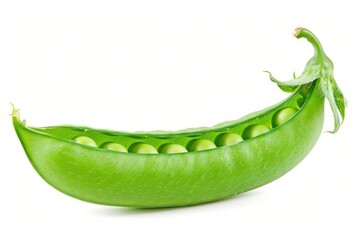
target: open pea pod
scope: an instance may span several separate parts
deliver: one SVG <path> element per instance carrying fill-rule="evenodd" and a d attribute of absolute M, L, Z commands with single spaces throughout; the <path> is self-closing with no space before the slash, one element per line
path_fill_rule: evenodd
<path fill-rule="evenodd" d="M 324 98 L 328 99 L 335 117 L 335 133 L 340 125 L 339 112 L 343 119 L 346 111 L 343 95 L 336 84 L 332 73 L 333 65 L 329 58 L 325 55 L 317 38 L 307 29 L 297 28 L 294 36 L 307 38 L 315 49 L 314 57 L 310 59 L 303 73 L 300 77 L 288 82 L 281 82 L 270 76 L 283 90 L 294 91 L 287 99 L 261 111 L 250 114 L 238 120 L 222 123 L 210 128 L 191 129 L 173 132 L 137 132 L 133 133 L 102 130 L 76 126 L 30 127 L 20 120 L 19 111 L 14 108 L 12 115 L 16 132 L 31 163 L 44 180 L 57 189 L 71 196 L 90 202 L 108 205 L 140 207 L 165 207 L 197 204 L 225 198 L 259 187 L 272 181 L 283 175 L 299 163 L 311 150 L 321 134 L 324 117 Z"/>

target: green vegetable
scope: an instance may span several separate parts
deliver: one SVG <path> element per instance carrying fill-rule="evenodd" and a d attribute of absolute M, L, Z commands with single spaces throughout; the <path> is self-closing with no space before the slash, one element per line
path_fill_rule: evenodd
<path fill-rule="evenodd" d="M 44 180 L 57 189 L 71 196 L 90 202 L 108 205 L 140 207 L 165 207 L 198 204 L 229 197 L 264 185 L 280 177 L 297 165 L 311 150 L 321 134 L 324 118 L 324 99 L 327 98 L 333 110 L 335 122 L 334 133 L 340 128 L 340 118 L 345 119 L 345 100 L 333 77 L 333 64 L 325 54 L 317 38 L 307 29 L 297 28 L 294 35 L 298 38 L 306 38 L 314 47 L 315 53 L 306 66 L 301 76 L 287 82 L 278 81 L 270 73 L 270 78 L 284 90 L 293 92 L 288 98 L 277 104 L 258 112 L 250 114 L 238 120 L 222 123 L 213 127 L 169 132 L 141 132 L 133 133 L 94 129 L 86 127 L 68 126 L 58 126 L 38 128 L 28 126 L 19 118 L 19 110 L 14 108 L 12 115 L 15 130 L 31 163 Z"/>
<path fill-rule="evenodd" d="M 153 146 L 149 144 L 139 142 L 132 144 L 129 148 L 129 152 L 133 153 L 144 154 L 156 154 L 158 153 L 157 149 Z"/>
<path fill-rule="evenodd" d="M 218 136 L 215 141 L 217 146 L 219 147 L 232 145 L 240 142 L 243 141 L 243 138 L 239 135 L 235 133 L 223 133 Z"/>
<path fill-rule="evenodd" d="M 108 142 L 105 143 L 100 146 L 100 147 L 105 149 L 119 152 L 127 152 L 127 149 L 122 145 L 118 143 Z"/>
<path fill-rule="evenodd" d="M 86 145 L 94 147 L 98 147 L 97 146 L 96 142 L 92 139 L 88 137 L 84 136 L 78 136 L 74 138 L 73 137 L 73 141 L 77 143 Z"/>
<path fill-rule="evenodd" d="M 187 152 L 187 149 L 181 145 L 177 144 L 165 144 L 159 147 L 159 152 L 162 153 L 170 154 L 173 153 L 182 153 Z"/>
<path fill-rule="evenodd" d="M 296 108 L 291 107 L 288 107 L 281 109 L 274 114 L 272 121 L 272 126 L 275 127 L 282 125 L 284 123 L 296 113 L 298 109 Z"/>
<path fill-rule="evenodd" d="M 255 124 L 247 127 L 243 132 L 243 137 L 244 139 L 248 139 L 256 137 L 259 135 L 263 134 L 271 130 L 270 128 L 265 125 Z"/>
<path fill-rule="evenodd" d="M 202 151 L 216 148 L 216 146 L 212 141 L 204 139 L 200 139 L 198 140 L 194 140 L 189 143 L 187 147 L 187 148 L 190 152 L 197 151 Z"/>

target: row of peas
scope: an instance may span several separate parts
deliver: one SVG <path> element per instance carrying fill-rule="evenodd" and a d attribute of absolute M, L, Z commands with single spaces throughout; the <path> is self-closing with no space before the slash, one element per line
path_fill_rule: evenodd
<path fill-rule="evenodd" d="M 159 153 L 168 154 L 201 151 L 235 144 L 247 139 L 250 139 L 267 132 L 271 130 L 268 126 L 260 124 L 253 124 L 244 129 L 242 135 L 235 133 L 222 133 L 217 136 L 214 142 L 206 139 L 194 139 L 189 142 L 186 147 L 179 144 L 171 143 L 162 144 L 158 149 L 151 145 L 146 143 L 140 142 L 133 143 L 127 150 L 122 144 L 111 142 L 107 142 L 100 145 L 100 148 L 120 152 L 128 152 L 142 154 L 155 154 Z M 274 128 L 281 125 L 294 115 L 299 109 L 291 107 L 286 107 L 277 111 L 272 118 L 272 127 Z M 96 143 L 92 138 L 85 136 L 78 136 L 73 139 L 74 142 L 94 147 L 98 147 Z"/>

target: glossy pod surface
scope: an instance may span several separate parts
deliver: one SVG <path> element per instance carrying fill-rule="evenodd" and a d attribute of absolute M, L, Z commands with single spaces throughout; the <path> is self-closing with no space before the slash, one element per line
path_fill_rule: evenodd
<path fill-rule="evenodd" d="M 308 154 L 315 144 L 321 132 L 324 118 L 324 95 L 321 87 L 321 79 L 315 79 L 309 88 L 305 90 L 300 86 L 290 97 L 278 104 L 235 121 L 224 123 L 213 127 L 173 132 L 152 132 L 132 133 L 93 129 L 85 127 L 61 126 L 42 128 L 29 127 L 19 119 L 19 110 L 13 109 L 13 124 L 20 140 L 31 163 L 44 180 L 57 189 L 71 196 L 90 202 L 108 205 L 142 207 L 165 207 L 197 204 L 225 198 L 256 188 L 279 178 L 295 166 Z M 280 113 L 280 109 L 287 109 Z"/>
<path fill-rule="evenodd" d="M 260 186 L 274 180 L 284 174 L 300 162 L 312 148 L 316 142 L 321 132 L 323 121 L 323 97 L 318 93 L 318 88 L 314 87 L 313 91 L 302 109 L 286 124 L 258 137 L 225 147 L 216 148 L 204 151 L 173 154 L 139 154 L 119 153 L 70 142 L 24 126 L 14 116 L 14 125 L 31 162 L 40 175 L 50 184 L 61 191 L 75 197 L 92 202 L 111 205 L 146 207 L 158 207 L 186 205 L 212 201 L 234 195 Z M 86 128 L 86 132 L 97 131 Z"/>

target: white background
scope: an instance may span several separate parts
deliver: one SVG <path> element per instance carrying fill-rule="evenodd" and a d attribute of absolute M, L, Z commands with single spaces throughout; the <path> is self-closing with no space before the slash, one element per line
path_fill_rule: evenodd
<path fill-rule="evenodd" d="M 195 1 L 14 1 L 1 0 L 0 5 L 0 104 L 1 218 L 3 222 L 0 239 L 36 238 L 41 239 L 220 239 L 228 237 L 246 239 L 298 239 L 311 238 L 359 239 L 359 234 L 355 229 L 359 224 L 359 160 L 354 147 L 358 145 L 358 121 L 359 51 L 358 8 L 350 1 Z M 234 119 L 273 104 L 287 96 L 274 85 L 262 71 L 270 70 L 281 79 L 290 79 L 294 70 L 299 74 L 312 53 L 312 48 L 304 39 L 298 40 L 291 35 L 294 28 L 299 26 L 308 27 L 319 37 L 325 50 L 335 65 L 335 76 L 349 103 L 346 119 L 340 131 L 334 135 L 323 133 L 314 149 L 302 163 L 285 176 L 266 186 L 227 200 L 199 206 L 157 210 L 142 210 L 101 206 L 79 201 L 62 194 L 45 183 L 31 167 L 13 130 L 10 117 L 11 108 L 8 102 L 13 102 L 22 112 L 29 125 L 41 126 L 45 125 L 70 124 L 131 131 L 160 129 L 173 130 L 190 127 L 209 126 L 222 121 Z M 331 130 L 333 118 L 327 105 L 324 130 Z"/>

